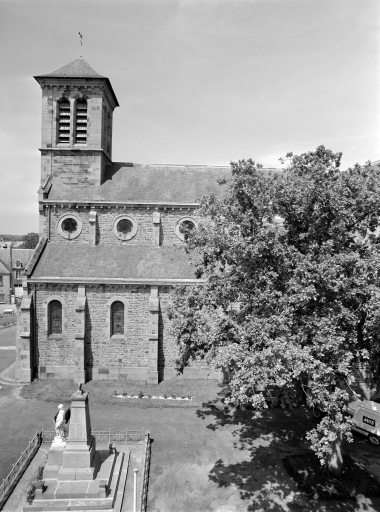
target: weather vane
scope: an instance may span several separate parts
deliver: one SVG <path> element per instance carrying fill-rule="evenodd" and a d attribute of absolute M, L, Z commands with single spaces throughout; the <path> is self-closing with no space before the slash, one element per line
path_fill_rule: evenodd
<path fill-rule="evenodd" d="M 80 43 L 83 48 L 83 41 L 82 43 L 83 35 L 79 32 L 80 39 Z M 80 56 L 82 58 L 83 58 L 81 54 Z"/>

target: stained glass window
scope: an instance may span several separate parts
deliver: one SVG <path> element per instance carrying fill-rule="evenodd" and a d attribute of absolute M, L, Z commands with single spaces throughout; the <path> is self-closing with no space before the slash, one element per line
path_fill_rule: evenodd
<path fill-rule="evenodd" d="M 72 218 L 66 218 L 62 223 L 62 230 L 70 234 L 76 231 L 78 225 L 76 220 Z"/>
<path fill-rule="evenodd" d="M 188 220 L 183 220 L 185 221 L 182 221 L 179 227 L 179 230 L 182 235 L 186 236 L 190 231 L 194 229 L 195 225 L 192 221 Z"/>
<path fill-rule="evenodd" d="M 132 230 L 133 229 L 133 225 L 131 221 L 127 219 L 122 219 L 124 220 L 119 221 L 117 225 L 117 231 L 121 234 L 125 235 L 129 234 Z"/>
<path fill-rule="evenodd" d="M 49 303 L 49 334 L 62 334 L 62 306 L 61 302 L 57 300 L 54 300 Z"/>
<path fill-rule="evenodd" d="M 111 335 L 124 335 L 124 305 L 121 301 L 117 301 L 112 303 L 111 310 Z"/>

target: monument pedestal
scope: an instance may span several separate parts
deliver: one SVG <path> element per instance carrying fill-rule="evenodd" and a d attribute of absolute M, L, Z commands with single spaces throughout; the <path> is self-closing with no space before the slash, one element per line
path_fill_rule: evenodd
<path fill-rule="evenodd" d="M 124 493 L 125 482 L 127 475 L 127 471 L 124 465 L 125 453 L 110 453 L 110 449 L 97 451 L 95 438 L 91 434 L 91 426 L 88 403 L 88 393 L 84 393 L 79 385 L 78 391 L 72 395 L 70 427 L 67 442 L 61 441 L 58 437 L 54 440 L 48 454 L 48 461 L 44 469 L 43 484 L 37 493 L 32 505 L 24 507 L 24 512 L 49 512 L 65 510 L 81 510 L 86 511 L 101 510 L 120 511 L 119 507 L 115 508 L 116 498 L 120 492 Z M 118 502 L 121 508 L 122 495 Z"/>

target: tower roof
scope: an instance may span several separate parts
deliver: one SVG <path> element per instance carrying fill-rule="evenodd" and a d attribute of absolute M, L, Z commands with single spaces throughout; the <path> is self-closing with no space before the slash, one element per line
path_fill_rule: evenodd
<path fill-rule="evenodd" d="M 98 79 L 108 84 L 115 101 L 115 106 L 119 106 L 117 99 L 110 82 L 109 78 L 99 74 L 81 57 L 50 73 L 34 76 L 34 77 L 38 83 L 43 84 L 46 79 L 54 82 L 56 80 L 78 79 L 82 78 L 89 79 Z"/>
<path fill-rule="evenodd" d="M 103 78 L 107 78 L 97 73 L 83 58 L 78 58 L 71 62 L 51 73 L 46 74 L 40 76 L 49 77 L 80 77 Z"/>

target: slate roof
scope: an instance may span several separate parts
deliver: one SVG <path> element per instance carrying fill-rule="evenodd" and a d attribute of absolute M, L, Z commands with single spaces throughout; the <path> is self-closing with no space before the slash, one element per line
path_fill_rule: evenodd
<path fill-rule="evenodd" d="M 10 267 L 11 263 L 10 258 L 10 249 L 8 248 L 1 248 L 0 246 L 0 260 L 5 264 L 7 268 Z"/>
<path fill-rule="evenodd" d="M 50 73 L 37 76 L 40 77 L 77 77 L 100 78 L 107 78 L 101 75 L 100 75 L 82 58 L 78 58 L 73 61 L 58 69 Z"/>
<path fill-rule="evenodd" d="M 34 76 L 35 79 L 40 83 L 45 79 L 53 78 L 58 79 L 78 78 L 95 79 L 99 79 L 106 82 L 109 86 L 112 93 L 117 106 L 119 106 L 116 96 L 113 90 L 112 86 L 108 77 L 103 76 L 99 74 L 81 57 L 50 73 Z"/>
<path fill-rule="evenodd" d="M 140 246 L 134 245 L 118 246 L 106 245 L 90 246 L 86 244 L 74 243 L 53 243 L 49 242 L 46 246 L 30 278 L 45 278 L 49 279 L 57 277 L 62 278 L 97 279 L 194 279 L 194 273 L 187 256 L 182 248 L 178 248 L 171 246 L 166 247 Z"/>
<path fill-rule="evenodd" d="M 16 265 L 17 260 L 21 261 L 23 267 L 25 267 L 30 259 L 34 251 L 34 249 L 23 249 L 15 248 L 13 249 L 12 250 L 12 266 L 15 267 Z"/>
<path fill-rule="evenodd" d="M 103 184 L 99 186 L 87 185 L 76 185 L 64 184 L 60 179 L 53 178 L 53 183 L 47 199 L 52 200 L 89 201 L 93 200 L 114 201 L 132 201 L 137 203 L 148 202 L 168 202 L 185 203 L 198 202 L 203 196 L 213 194 L 220 196 L 223 192 L 223 187 L 216 182 L 218 177 L 231 177 L 230 166 L 165 165 L 153 164 L 148 165 L 128 163 L 114 163 L 107 167 Z"/>
<path fill-rule="evenodd" d="M 5 263 L 1 260 L 0 261 L 0 274 L 10 274 L 10 270 Z"/>

